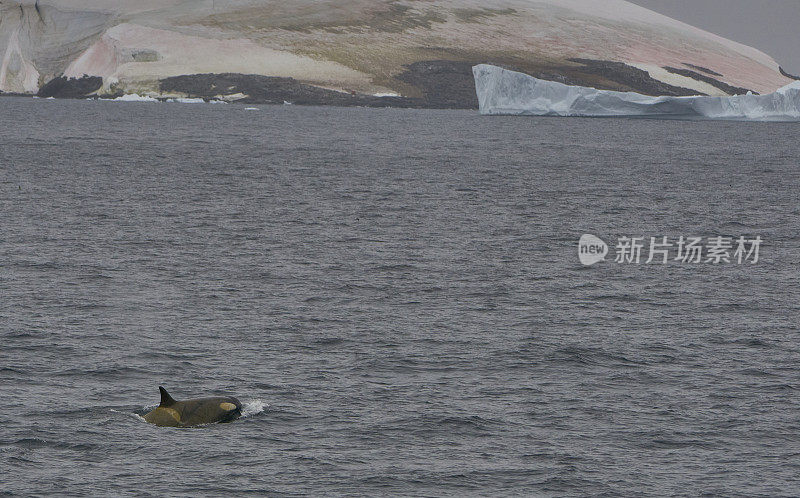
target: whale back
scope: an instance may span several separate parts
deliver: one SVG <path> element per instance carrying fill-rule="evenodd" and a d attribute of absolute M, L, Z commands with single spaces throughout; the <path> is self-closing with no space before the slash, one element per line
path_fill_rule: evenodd
<path fill-rule="evenodd" d="M 187 427 L 220 422 L 230 422 L 240 416 L 242 406 L 238 399 L 230 396 L 201 398 L 178 401 L 172 398 L 164 388 L 160 386 L 161 398 L 160 405 L 144 416 L 145 421 L 160 426 Z"/>
<path fill-rule="evenodd" d="M 180 421 L 182 426 L 193 426 L 211 423 L 222 422 L 229 422 L 239 417 L 241 413 L 241 404 L 236 398 L 230 397 L 209 397 L 176 402 L 174 408 L 178 410 L 180 414 Z"/>

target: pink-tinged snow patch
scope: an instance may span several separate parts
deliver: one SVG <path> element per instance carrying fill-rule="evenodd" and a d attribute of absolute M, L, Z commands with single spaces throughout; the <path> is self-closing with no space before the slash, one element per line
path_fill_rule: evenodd
<path fill-rule="evenodd" d="M 115 73 L 117 69 L 122 63 L 121 54 L 117 46 L 117 41 L 113 37 L 106 33 L 74 61 L 65 69 L 64 76 L 71 78 L 79 78 L 85 75 L 94 76 L 100 76 L 104 78 L 108 78 Z"/>

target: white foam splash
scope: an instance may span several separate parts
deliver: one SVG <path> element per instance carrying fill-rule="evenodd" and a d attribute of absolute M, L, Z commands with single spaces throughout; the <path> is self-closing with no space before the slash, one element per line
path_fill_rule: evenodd
<path fill-rule="evenodd" d="M 256 399 L 245 401 L 242 405 L 242 410 L 241 417 L 247 417 L 255 415 L 263 412 L 268 405 L 264 403 L 261 399 Z"/>

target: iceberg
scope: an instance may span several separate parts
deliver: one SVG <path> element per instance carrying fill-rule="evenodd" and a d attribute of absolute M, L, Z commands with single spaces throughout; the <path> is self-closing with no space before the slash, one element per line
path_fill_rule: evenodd
<path fill-rule="evenodd" d="M 146 95 L 132 94 L 127 94 L 111 99 L 100 99 L 103 100 L 108 100 L 122 102 L 159 102 L 159 100 L 151 96 Z"/>
<path fill-rule="evenodd" d="M 762 95 L 751 94 L 719 97 L 715 96 L 699 96 L 679 97 L 665 96 L 655 97 L 632 92 L 609 91 L 543 80 L 518 72 L 491 65 L 483 64 L 472 67 L 473 71 L 480 113 L 486 115 L 525 115 L 548 116 L 613 117 L 651 117 L 730 120 L 775 121 L 800 121 L 800 81 L 796 81 L 779 89 L 773 93 Z"/>

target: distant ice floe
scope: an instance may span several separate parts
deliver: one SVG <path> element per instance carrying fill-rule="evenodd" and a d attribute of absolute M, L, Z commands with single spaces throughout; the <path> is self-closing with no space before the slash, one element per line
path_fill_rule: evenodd
<path fill-rule="evenodd" d="M 121 102 L 159 102 L 159 100 L 155 98 L 150 96 L 146 96 L 135 94 L 126 94 L 109 100 Z"/>
<path fill-rule="evenodd" d="M 212 99 L 207 101 L 202 98 L 190 98 L 186 97 L 166 98 L 157 98 L 150 95 L 127 94 L 111 99 L 99 99 L 102 100 L 106 100 L 120 102 L 163 102 L 172 103 L 195 104 L 211 103 L 214 104 L 226 104 L 226 101 Z"/>
<path fill-rule="evenodd" d="M 704 119 L 768 121 L 800 121 L 800 81 L 796 81 L 770 94 L 762 95 L 751 94 L 725 97 L 711 96 L 674 97 L 668 96 L 654 97 L 631 92 L 607 91 L 543 80 L 521 73 L 508 70 L 496 66 L 481 64 L 473 68 L 480 112 L 486 115 L 524 115 L 547 116 L 699 118 Z"/>
<path fill-rule="evenodd" d="M 202 104 L 207 102 L 201 98 L 171 98 L 166 100 L 166 102 L 178 103 L 195 104 Z"/>

